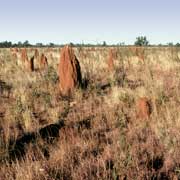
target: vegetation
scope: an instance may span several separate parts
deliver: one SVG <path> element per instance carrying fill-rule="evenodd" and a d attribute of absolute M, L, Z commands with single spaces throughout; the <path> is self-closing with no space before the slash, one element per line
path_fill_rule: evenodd
<path fill-rule="evenodd" d="M 140 46 L 145 46 L 149 45 L 149 43 L 146 37 L 147 36 L 139 36 L 141 37 L 137 37 L 135 43 L 135 45 Z"/>
<path fill-rule="evenodd" d="M 94 48 L 80 47 L 74 47 L 75 53 L 80 63 L 81 67 L 83 80 L 87 83 L 85 87 L 81 89 L 77 89 L 71 97 L 63 99 L 60 95 L 58 85 L 57 64 L 59 63 L 59 48 L 38 48 L 39 54 L 44 53 L 48 60 L 48 69 L 42 70 L 38 69 L 38 61 L 35 60 L 35 72 L 28 72 L 23 65 L 20 64 L 21 58 L 20 49 L 16 58 L 10 49 L 0 49 L 0 170 L 0 179 L 35 180 L 41 180 L 48 179 L 53 180 L 58 179 L 62 180 L 97 179 L 103 180 L 110 179 L 145 179 L 149 180 L 154 179 L 180 179 L 180 153 L 179 148 L 180 138 L 179 134 L 180 130 L 179 120 L 180 96 L 180 48 L 176 47 L 129 47 L 116 47 L 112 48 L 114 57 L 114 70 L 109 71 L 106 63 L 108 58 L 109 47 L 98 47 Z M 137 117 L 137 109 L 136 102 L 141 97 L 146 97 L 151 100 L 152 112 L 148 119 L 141 119 Z M 29 58 L 34 54 L 34 48 L 27 48 Z M 141 57 L 141 52 L 143 53 L 143 60 Z"/>
<path fill-rule="evenodd" d="M 65 45 L 63 44 L 56 44 L 51 42 L 47 44 L 44 44 L 40 42 L 35 44 L 32 44 L 27 40 L 23 42 L 19 41 L 18 43 L 13 43 L 10 41 L 8 41 L 0 42 L 0 48 L 4 48 L 17 47 L 21 48 L 22 47 L 55 47 L 62 47 Z M 106 40 L 101 43 L 94 44 L 90 43 L 74 43 L 70 42 L 71 45 L 77 47 L 104 47 L 109 46 L 113 47 L 122 46 L 128 46 L 123 42 L 115 44 L 107 44 Z M 138 37 L 137 37 L 135 42 L 134 44 L 138 46 L 150 46 L 149 42 L 146 37 L 147 36 L 140 36 Z M 174 43 L 170 42 L 166 44 L 150 45 L 153 46 L 180 46 L 180 43 L 172 44 Z"/>

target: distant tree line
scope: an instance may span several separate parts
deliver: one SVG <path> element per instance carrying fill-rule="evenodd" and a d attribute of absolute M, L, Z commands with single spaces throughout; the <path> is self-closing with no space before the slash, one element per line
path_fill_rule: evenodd
<path fill-rule="evenodd" d="M 63 44 L 58 44 L 50 43 L 46 44 L 40 43 L 32 44 L 27 40 L 23 42 L 19 41 L 18 43 L 13 43 L 10 41 L 8 41 L 0 42 L 0 48 L 4 48 L 17 47 L 21 48 L 24 47 L 61 47 L 65 45 Z M 149 43 L 146 36 L 139 36 L 138 38 L 137 36 L 135 43 L 134 41 L 134 45 L 139 46 L 171 46 L 180 47 L 180 43 L 174 44 L 172 42 L 166 43 L 168 44 L 163 44 L 153 45 Z M 128 46 L 123 42 L 116 44 L 107 44 L 106 41 L 101 42 L 103 43 L 92 44 L 88 43 L 84 44 L 85 43 L 75 43 L 77 44 L 70 42 L 69 44 L 76 47 L 99 47 L 116 46 Z"/>
<path fill-rule="evenodd" d="M 0 42 L 0 48 L 4 48 L 17 47 L 28 47 L 33 46 L 27 41 L 23 42 L 25 43 L 20 42 L 16 43 L 13 43 L 9 41 L 3 41 L 5 42 Z"/>
<path fill-rule="evenodd" d="M 17 47 L 21 48 L 22 47 L 50 47 L 59 46 L 52 43 L 46 44 L 40 43 L 32 44 L 28 42 L 30 41 L 27 40 L 23 42 L 19 41 L 18 43 L 13 43 L 9 41 L 0 42 L 0 48 L 4 48 Z"/>

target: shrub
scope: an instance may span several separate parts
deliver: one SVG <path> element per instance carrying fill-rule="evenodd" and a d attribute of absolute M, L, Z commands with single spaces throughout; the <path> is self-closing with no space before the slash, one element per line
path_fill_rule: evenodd
<path fill-rule="evenodd" d="M 146 36 L 140 36 L 136 38 L 135 45 L 140 46 L 145 46 L 149 45 L 149 41 L 147 40 Z"/>

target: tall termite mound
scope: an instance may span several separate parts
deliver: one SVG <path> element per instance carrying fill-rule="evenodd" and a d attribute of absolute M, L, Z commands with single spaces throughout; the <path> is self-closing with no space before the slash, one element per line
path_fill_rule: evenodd
<path fill-rule="evenodd" d="M 39 65 L 41 70 L 43 70 L 47 68 L 48 67 L 48 63 L 47 58 L 42 52 L 40 60 L 40 65 Z"/>
<path fill-rule="evenodd" d="M 26 48 L 25 48 L 21 50 L 21 57 L 22 63 L 25 63 L 28 59 L 27 52 Z"/>
<path fill-rule="evenodd" d="M 38 49 L 35 49 L 34 58 L 38 59 L 39 57 L 39 53 Z"/>
<path fill-rule="evenodd" d="M 108 67 L 109 72 L 110 71 L 113 71 L 114 69 L 114 62 L 113 51 L 111 48 L 109 51 L 109 55 L 107 63 Z"/>
<path fill-rule="evenodd" d="M 59 66 L 58 68 L 59 78 L 60 83 L 59 84 L 61 95 L 66 96 L 68 96 L 72 93 L 74 89 L 80 85 L 81 85 L 82 81 L 81 70 L 79 62 L 75 55 L 72 47 L 70 46 L 66 46 L 61 50 L 61 54 Z"/>
<path fill-rule="evenodd" d="M 27 59 L 25 62 L 25 67 L 28 72 L 33 72 L 34 70 L 34 56 L 30 58 L 30 60 Z"/>

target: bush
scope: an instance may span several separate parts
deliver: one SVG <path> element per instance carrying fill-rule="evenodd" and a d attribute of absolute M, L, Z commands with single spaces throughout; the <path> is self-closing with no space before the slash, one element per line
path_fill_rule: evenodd
<path fill-rule="evenodd" d="M 149 45 L 149 41 L 147 40 L 146 36 L 140 36 L 136 38 L 135 45 L 140 46 L 145 46 Z"/>
<path fill-rule="evenodd" d="M 57 74 L 55 69 L 54 68 L 50 66 L 49 68 L 48 66 L 48 70 L 46 74 L 45 75 L 45 80 L 47 80 L 47 82 L 51 82 L 52 84 L 56 84 L 57 83 L 59 78 Z"/>

